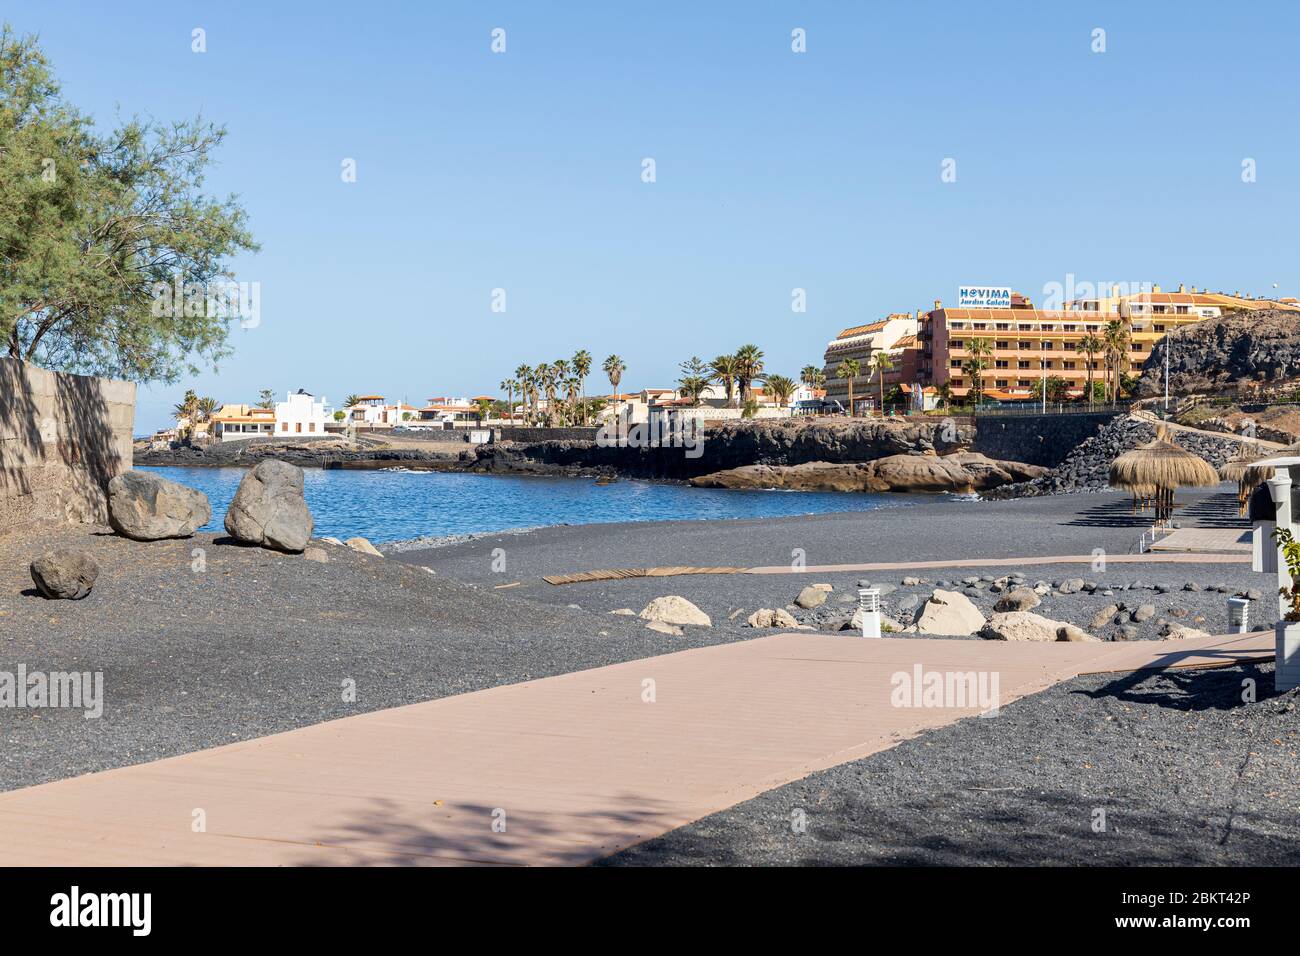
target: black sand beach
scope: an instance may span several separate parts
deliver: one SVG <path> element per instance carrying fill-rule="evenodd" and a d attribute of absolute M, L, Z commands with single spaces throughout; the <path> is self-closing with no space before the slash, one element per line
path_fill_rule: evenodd
<path fill-rule="evenodd" d="M 1156 612 L 1128 637 L 1156 638 L 1163 623 L 1221 632 L 1227 594 L 1263 586 L 1246 564 L 1056 564 L 982 568 L 979 558 L 1134 552 L 1144 525 L 1121 494 L 1089 494 L 1000 502 L 910 498 L 883 510 L 758 521 L 675 522 L 547 528 L 371 557 L 319 541 L 327 563 L 232 544 L 213 535 L 141 545 L 96 528 L 48 528 L 0 537 L 0 669 L 91 670 L 105 673 L 105 715 L 95 721 L 69 710 L 0 710 L 0 790 L 210 747 L 357 713 L 771 632 L 744 626 L 745 617 L 760 607 L 786 608 L 805 584 L 825 581 L 835 588 L 822 609 L 789 609 L 809 626 L 832 632 L 852 613 L 862 572 L 683 576 L 552 586 L 541 574 L 659 564 L 786 566 L 797 548 L 809 563 L 971 559 L 964 568 L 872 573 L 890 614 L 942 583 L 965 592 L 987 614 L 997 597 L 988 582 L 1013 570 L 1050 587 L 1037 612 L 1112 638 L 1122 625 L 1091 626 L 1098 608 L 1121 603 L 1120 620 L 1145 603 Z M 1296 795 L 1281 769 L 1294 766 L 1295 708 L 1274 713 L 1267 667 L 1151 676 L 1129 688 L 1112 679 L 1084 678 L 1008 707 L 997 721 L 965 721 L 861 762 L 824 772 L 631 850 L 612 862 L 1155 862 L 1269 862 L 1290 859 L 1277 841 L 1296 832 L 1275 810 Z M 105 569 L 92 595 L 80 602 L 48 602 L 34 594 L 26 567 L 36 550 L 64 544 L 90 548 Z M 608 613 L 681 594 L 709 613 L 714 627 L 687 627 L 681 636 L 651 632 L 636 618 Z M 1224 487 L 1186 496 L 1179 518 L 1187 525 L 1238 526 Z M 1232 852 L 1171 840 L 1181 826 L 1225 827 L 1231 814 Z M 1088 843 L 1087 807 L 1122 808 L 1110 844 Z M 1261 701 L 1248 713 L 1231 705 L 1240 670 L 1258 679 Z M 794 843 L 780 826 L 795 803 L 810 809 L 810 832 Z M 1085 579 L 1095 590 L 1061 594 L 1049 586 L 1073 577 Z M 1272 600 L 1257 600 L 1251 623 L 1263 627 L 1275 617 Z M 1251 753 L 1250 792 L 1228 788 Z M 354 679 L 357 700 L 345 703 L 341 687 Z"/>

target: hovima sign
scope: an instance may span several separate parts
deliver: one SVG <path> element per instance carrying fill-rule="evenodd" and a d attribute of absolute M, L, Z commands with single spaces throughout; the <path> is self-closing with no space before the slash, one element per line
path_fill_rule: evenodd
<path fill-rule="evenodd" d="M 959 308 L 1010 308 L 1012 291 L 1009 287 L 996 287 L 973 285 L 959 285 Z"/>

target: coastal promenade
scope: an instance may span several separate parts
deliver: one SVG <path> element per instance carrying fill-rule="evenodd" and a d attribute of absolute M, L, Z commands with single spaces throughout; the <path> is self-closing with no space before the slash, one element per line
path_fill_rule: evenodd
<path fill-rule="evenodd" d="M 190 865 L 585 864 L 819 770 L 865 757 L 922 732 L 979 713 L 979 706 L 911 707 L 891 704 L 894 674 L 922 671 L 998 673 L 1000 706 L 1079 674 L 1154 668 L 1205 667 L 1272 658 L 1272 632 L 1121 644 L 877 640 L 798 633 L 699 648 L 363 714 L 242 742 L 0 794 L 0 858 L 9 865 Z"/>

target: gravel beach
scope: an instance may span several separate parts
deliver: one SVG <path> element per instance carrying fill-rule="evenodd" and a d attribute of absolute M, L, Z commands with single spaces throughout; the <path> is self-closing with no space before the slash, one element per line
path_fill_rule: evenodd
<path fill-rule="evenodd" d="M 759 608 L 786 608 L 799 622 L 824 631 L 837 631 L 853 612 L 862 580 L 881 589 L 884 612 L 901 621 L 939 586 L 962 591 L 987 615 L 1001 594 L 990 589 L 997 578 L 1019 571 L 1030 585 L 1082 579 L 1090 588 L 1066 595 L 1053 588 L 1033 612 L 1079 625 L 1099 637 L 1112 637 L 1127 626 L 1126 639 L 1153 639 L 1170 622 L 1213 632 L 1226 629 L 1226 598 L 1238 592 L 1258 591 L 1263 580 L 1244 563 L 1109 564 L 1097 571 L 1088 563 L 984 567 L 981 558 L 1134 553 L 1148 521 L 1132 514 L 1128 495 L 1107 492 L 988 502 L 971 500 L 902 498 L 898 506 L 868 512 L 715 522 L 692 521 L 552 527 L 521 534 L 488 535 L 430 550 L 393 549 L 392 558 L 434 569 L 439 575 L 487 586 L 519 582 L 510 593 L 538 602 L 604 612 L 628 607 L 637 612 L 656 597 L 676 593 L 699 605 L 718 627 L 750 636 L 772 632 L 745 627 L 745 618 Z M 806 565 L 972 559 L 968 566 L 938 569 L 748 575 L 691 575 L 549 585 L 541 576 L 597 569 L 677 565 L 747 567 L 788 565 L 801 554 Z M 1178 519 L 1186 526 L 1247 527 L 1235 512 L 1235 493 L 1226 487 L 1181 493 Z M 803 586 L 826 582 L 835 588 L 825 605 L 810 612 L 791 605 Z M 1252 603 L 1251 625 L 1268 626 L 1276 619 L 1276 602 L 1269 598 Z M 1146 604 L 1156 613 L 1140 622 L 1130 618 Z M 1101 611 L 1116 606 L 1105 625 L 1092 626 Z M 962 581 L 974 577 L 985 579 L 969 589 Z"/>
<path fill-rule="evenodd" d="M 102 671 L 105 701 L 102 718 L 87 720 L 79 709 L 0 709 L 0 790 L 161 758 L 363 712 L 735 639 L 729 631 L 698 628 L 675 638 L 648 630 L 638 621 L 527 601 L 488 587 L 458 583 L 413 566 L 316 541 L 329 562 L 237 545 L 222 537 L 199 533 L 193 539 L 138 543 L 93 526 L 49 526 L 0 536 L 0 671 Z M 47 601 L 36 592 L 27 565 L 37 553 L 59 547 L 85 548 L 103 568 L 92 593 L 81 601 Z M 343 701 L 342 681 L 356 681 L 356 701 Z"/>
<path fill-rule="evenodd" d="M 607 865 L 1300 865 L 1300 692 L 1273 693 L 1272 664 L 1213 669 L 1079 677 L 1005 706 L 995 719 L 968 718 L 864 759 L 819 772 L 602 860 Z M 1258 695 L 1254 703 L 1243 702 L 1243 681 L 1253 681 Z M 807 824 L 801 834 L 792 825 L 801 810 Z"/>
<path fill-rule="evenodd" d="M 804 626 L 835 633 L 850 619 L 863 580 L 882 590 L 885 612 L 905 622 L 937 585 L 965 592 L 986 616 L 1004 591 L 996 579 L 1017 573 L 1043 593 L 1034 613 L 1079 625 L 1102 639 L 1155 639 L 1171 624 L 1222 632 L 1227 595 L 1252 592 L 1252 626 L 1271 624 L 1277 610 L 1245 563 L 982 565 L 981 558 L 1134 554 L 1145 523 L 1121 493 L 1091 493 L 994 502 L 907 498 L 880 510 L 772 519 L 561 526 L 389 547 L 381 559 L 316 539 L 312 558 L 243 547 L 218 535 L 140 545 L 96 527 L 47 526 L 0 536 L 0 669 L 103 671 L 105 707 L 96 721 L 72 710 L 0 710 L 0 789 L 9 789 L 223 744 L 366 711 L 774 632 L 744 622 L 758 608 L 785 608 Z M 1281 769 L 1295 767 L 1294 699 L 1273 699 L 1270 668 L 1241 668 L 1128 678 L 1082 678 L 1011 705 L 995 720 L 964 721 L 859 762 L 821 773 L 622 853 L 610 863 L 1295 862 L 1293 813 L 1297 791 Z M 969 565 L 941 569 L 678 576 L 552 586 L 542 574 L 652 565 L 789 566 L 794 557 L 815 564 L 971 559 Z M 104 568 L 92 594 L 79 602 L 48 602 L 35 592 L 26 565 L 37 553 L 56 547 L 86 548 Z M 624 614 L 670 593 L 688 598 L 712 617 L 713 625 L 665 635 Z M 1223 486 L 1180 496 L 1183 526 L 1242 527 L 1231 489 Z M 833 586 L 825 604 L 808 610 L 791 603 L 812 582 Z M 1109 807 L 1114 825 L 1104 838 L 1091 834 L 1088 813 Z M 789 833 L 790 808 L 807 808 L 810 826 L 796 841 Z M 1258 680 L 1259 703 L 1239 707 L 1242 678 Z M 356 681 L 356 700 L 344 700 L 348 681 Z"/>

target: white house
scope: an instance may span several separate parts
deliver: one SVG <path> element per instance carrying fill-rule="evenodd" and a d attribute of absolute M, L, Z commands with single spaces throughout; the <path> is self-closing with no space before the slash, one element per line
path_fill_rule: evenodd
<path fill-rule="evenodd" d="M 286 401 L 276 403 L 274 410 L 275 420 L 275 436 L 280 437 L 317 434 L 324 435 L 326 422 L 331 420 L 333 410 L 323 395 L 318 399 L 301 388 L 296 392 L 288 393 Z"/>

